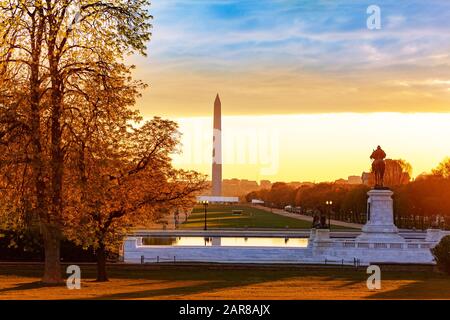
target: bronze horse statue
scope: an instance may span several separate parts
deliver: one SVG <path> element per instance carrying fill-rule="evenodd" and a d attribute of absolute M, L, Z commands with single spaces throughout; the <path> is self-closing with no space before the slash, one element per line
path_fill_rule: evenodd
<path fill-rule="evenodd" d="M 375 188 L 383 188 L 384 186 L 384 179 L 385 171 L 386 167 L 384 159 L 386 158 L 386 153 L 382 150 L 380 146 L 378 146 L 376 150 L 374 150 L 370 158 L 373 159 L 372 166 L 372 172 L 374 173 L 375 179 Z"/>

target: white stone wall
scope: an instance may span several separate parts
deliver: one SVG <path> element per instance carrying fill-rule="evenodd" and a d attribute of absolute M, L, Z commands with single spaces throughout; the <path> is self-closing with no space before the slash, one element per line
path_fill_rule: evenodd
<path fill-rule="evenodd" d="M 434 263 L 430 249 L 435 246 L 446 233 L 433 231 L 434 241 L 421 240 L 397 242 L 376 242 L 360 241 L 356 239 L 330 239 L 328 230 L 313 230 L 308 248 L 264 247 L 223 247 L 219 245 L 179 247 L 173 246 L 142 246 L 142 238 L 136 237 L 131 237 L 126 240 L 124 246 L 124 261 L 128 263 L 141 263 L 141 257 L 144 256 L 144 262 L 160 262 L 186 261 L 197 262 L 259 263 L 322 263 L 326 261 L 339 261 L 343 259 L 348 263 L 355 259 L 359 260 L 362 265 L 367 265 L 371 263 L 395 263 L 430 264 Z"/>

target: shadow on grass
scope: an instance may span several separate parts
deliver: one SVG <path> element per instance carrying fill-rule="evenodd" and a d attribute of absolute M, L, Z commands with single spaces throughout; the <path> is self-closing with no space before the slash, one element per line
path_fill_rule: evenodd
<path fill-rule="evenodd" d="M 428 272 L 410 271 L 403 272 L 395 271 L 382 271 L 382 289 L 378 291 L 371 291 L 366 288 L 367 275 L 364 268 L 356 270 L 347 268 L 299 267 L 276 266 L 270 267 L 254 266 L 192 265 L 184 266 L 178 265 L 108 265 L 108 271 L 110 279 L 137 280 L 141 283 L 124 283 L 124 291 L 126 287 L 132 292 L 105 293 L 99 292 L 95 299 L 156 299 L 160 298 L 181 299 L 191 295 L 219 292 L 222 290 L 243 288 L 271 282 L 277 282 L 267 288 L 267 299 L 271 298 L 271 292 L 281 297 L 286 284 L 296 280 L 301 287 L 303 281 L 312 280 L 326 284 L 320 290 L 335 291 L 337 297 L 345 297 L 345 292 L 358 290 L 358 296 L 370 299 L 450 299 L 450 277 L 440 274 Z M 41 267 L 16 265 L 0 269 L 0 276 L 21 276 L 26 278 L 31 276 L 39 278 L 42 271 Z M 19 284 L 9 288 L 0 289 L 0 293 L 46 288 L 49 287 L 32 278 L 32 282 Z M 95 265 L 81 265 L 83 279 L 94 279 L 96 274 Z M 251 296 L 237 297 L 223 295 L 219 297 L 229 299 L 238 298 L 251 299 Z M 300 299 L 309 297 L 299 292 L 297 297 L 290 294 L 289 298 Z M 175 285 L 168 288 L 158 288 L 157 284 L 170 285 Z M 383 286 L 383 281 L 389 281 L 389 285 Z M 153 288 L 140 287 L 152 284 Z M 188 285 L 182 282 L 195 282 Z"/>
<path fill-rule="evenodd" d="M 367 290 L 367 299 L 450 299 L 450 277 L 442 274 L 436 273 L 410 272 L 392 272 L 382 271 L 381 287 L 382 286 L 380 290 L 372 290 L 366 289 L 366 282 L 369 275 L 363 273 L 355 274 L 355 276 L 347 276 L 341 277 L 337 276 L 333 277 L 327 277 L 326 280 L 331 281 L 338 279 L 344 280 L 341 285 L 335 286 L 338 290 L 348 288 L 359 284 L 363 284 L 363 290 Z M 383 281 L 385 284 L 389 281 L 391 286 L 393 282 L 402 281 L 406 283 L 399 284 L 397 288 L 391 290 L 383 288 Z"/>
<path fill-rule="evenodd" d="M 124 288 L 131 289 L 131 292 L 124 292 L 104 294 L 100 291 L 94 299 L 102 300 L 109 299 L 156 299 L 160 297 L 166 297 L 175 299 L 190 295 L 214 292 L 218 290 L 243 287 L 276 280 L 282 280 L 287 277 L 292 277 L 291 273 L 282 272 L 278 273 L 271 270 L 260 270 L 255 273 L 254 270 L 237 267 L 234 269 L 228 267 L 210 266 L 141 266 L 119 265 L 112 265 L 108 267 L 109 279 L 139 280 L 141 284 L 124 284 Z M 45 288 L 49 288 L 40 282 L 35 281 L 17 285 L 4 289 L 0 289 L 0 293 Z M 8 275 L 21 276 L 25 275 L 30 276 L 31 266 L 19 266 L 15 267 L 11 266 L 6 270 L 0 270 L 0 276 L 7 274 Z M 94 282 L 88 280 L 95 278 L 95 266 L 91 265 L 82 265 L 82 278 L 87 281 L 92 285 Z M 149 285 L 157 286 L 158 284 L 165 285 L 174 283 L 175 287 L 165 288 L 144 288 Z M 38 268 L 34 267 L 33 272 L 39 276 L 39 272 Z M 197 282 L 192 284 L 183 284 L 183 282 Z M 144 286 L 140 289 L 139 285 Z"/>
<path fill-rule="evenodd" d="M 387 291 L 371 291 L 366 288 L 367 275 L 365 270 L 333 269 L 323 270 L 306 269 L 282 270 L 267 270 L 255 268 L 254 270 L 235 270 L 231 269 L 223 270 L 210 270 L 206 267 L 199 267 L 194 271 L 181 271 L 175 272 L 156 270 L 148 273 L 147 278 L 170 281 L 206 281 L 203 283 L 180 287 L 142 290 L 133 292 L 104 295 L 96 299 L 139 299 L 164 297 L 180 299 L 186 296 L 219 291 L 226 289 L 239 288 L 271 282 L 282 281 L 268 290 L 283 291 L 283 281 L 297 279 L 301 281 L 301 277 L 318 277 L 317 281 L 329 283 L 329 291 L 337 290 L 337 296 L 342 297 L 344 290 L 354 290 L 353 286 L 362 285 L 356 289 L 360 291 L 362 297 L 369 299 L 450 299 L 450 278 L 437 274 L 428 275 L 417 272 L 384 272 L 383 280 L 390 281 L 415 281 L 411 283 L 400 284 L 396 289 Z M 267 298 L 271 297 L 270 291 L 267 291 Z M 299 293 L 299 298 L 309 298 L 303 296 Z M 116 275 L 117 279 L 121 277 L 120 273 Z M 253 298 L 249 296 L 240 298 Z M 333 284 L 333 280 L 339 282 Z M 139 274 L 141 279 L 143 274 Z M 233 299 L 233 296 L 227 298 Z"/>
<path fill-rule="evenodd" d="M 199 294 L 207 292 L 212 292 L 216 290 L 243 286 L 243 283 L 232 283 L 222 281 L 218 282 L 210 282 L 199 284 L 181 287 L 166 288 L 158 289 L 152 289 L 132 292 L 120 293 L 100 296 L 93 299 L 96 300 L 124 299 L 136 299 L 155 298 L 162 297 L 177 298 L 181 298 L 184 296 L 195 294 Z"/>
<path fill-rule="evenodd" d="M 14 287 L 0 289 L 0 294 L 2 293 L 18 291 L 22 291 L 36 289 L 58 287 L 63 287 L 66 285 L 64 284 L 65 283 L 49 285 L 51 284 L 44 284 L 43 282 L 39 281 L 36 281 L 32 282 L 15 285 Z"/>
<path fill-rule="evenodd" d="M 450 278 L 448 277 L 446 278 L 438 278 L 414 280 L 410 279 L 415 282 L 402 285 L 396 289 L 387 291 L 383 291 L 383 281 L 382 284 L 382 288 L 381 290 L 370 295 L 367 299 L 450 299 Z"/>

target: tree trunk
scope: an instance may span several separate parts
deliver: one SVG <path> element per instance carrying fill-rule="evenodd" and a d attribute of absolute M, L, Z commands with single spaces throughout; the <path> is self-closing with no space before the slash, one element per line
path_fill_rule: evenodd
<path fill-rule="evenodd" d="M 97 250 L 97 282 L 107 282 L 108 280 L 106 268 L 106 253 L 105 246 L 101 243 L 99 247 Z"/>
<path fill-rule="evenodd" d="M 58 277 L 52 278 L 58 274 L 60 279 L 60 243 L 59 230 L 61 229 L 54 225 L 54 221 L 61 221 L 63 208 L 62 199 L 63 169 L 64 171 L 64 154 L 62 150 L 62 128 L 63 94 L 64 90 L 59 69 L 59 56 L 55 42 L 57 32 L 52 26 L 53 15 L 50 19 L 50 24 L 48 48 L 48 55 L 50 76 L 51 88 L 50 105 L 51 133 L 50 138 L 51 162 L 50 166 L 51 188 L 51 207 L 49 220 L 50 228 L 47 228 L 47 233 L 44 237 L 45 256 L 46 262 L 44 279 L 49 279 L 53 281 L 59 280 Z"/>
<path fill-rule="evenodd" d="M 45 260 L 44 273 L 42 281 L 43 283 L 52 284 L 62 284 L 63 282 L 61 273 L 60 254 L 60 241 L 59 232 L 54 228 L 49 225 L 45 225 L 43 228 L 43 235 L 45 256 Z"/>
<path fill-rule="evenodd" d="M 60 240 L 59 233 L 49 222 L 49 208 L 46 198 L 46 192 L 47 186 L 44 176 L 44 172 L 46 171 L 42 145 L 42 141 L 47 140 L 42 136 L 41 123 L 41 90 L 41 84 L 42 80 L 40 71 L 42 43 L 44 30 L 45 20 L 42 7 L 38 7 L 36 12 L 37 16 L 35 18 L 40 22 L 35 25 L 30 39 L 33 44 L 31 55 L 29 86 L 30 90 L 31 128 L 32 155 L 31 156 L 32 161 L 31 165 L 33 172 L 33 177 L 36 195 L 36 205 L 35 212 L 42 223 L 42 234 L 44 242 L 45 260 L 44 274 L 42 280 L 45 283 L 53 284 L 62 282 L 60 263 Z"/>

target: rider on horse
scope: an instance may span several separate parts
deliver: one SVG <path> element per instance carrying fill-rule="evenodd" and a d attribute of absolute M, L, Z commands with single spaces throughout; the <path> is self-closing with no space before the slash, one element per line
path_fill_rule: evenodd
<path fill-rule="evenodd" d="M 375 186 L 378 187 L 383 187 L 384 182 L 385 164 L 384 160 L 386 157 L 386 153 L 382 150 L 380 146 L 378 146 L 376 150 L 374 150 L 370 158 L 374 160 L 372 164 L 372 172 L 374 173 L 375 177 Z"/>
<path fill-rule="evenodd" d="M 376 150 L 374 150 L 370 158 L 376 160 L 384 160 L 386 157 L 386 153 L 382 150 L 380 146 L 378 146 Z"/>

